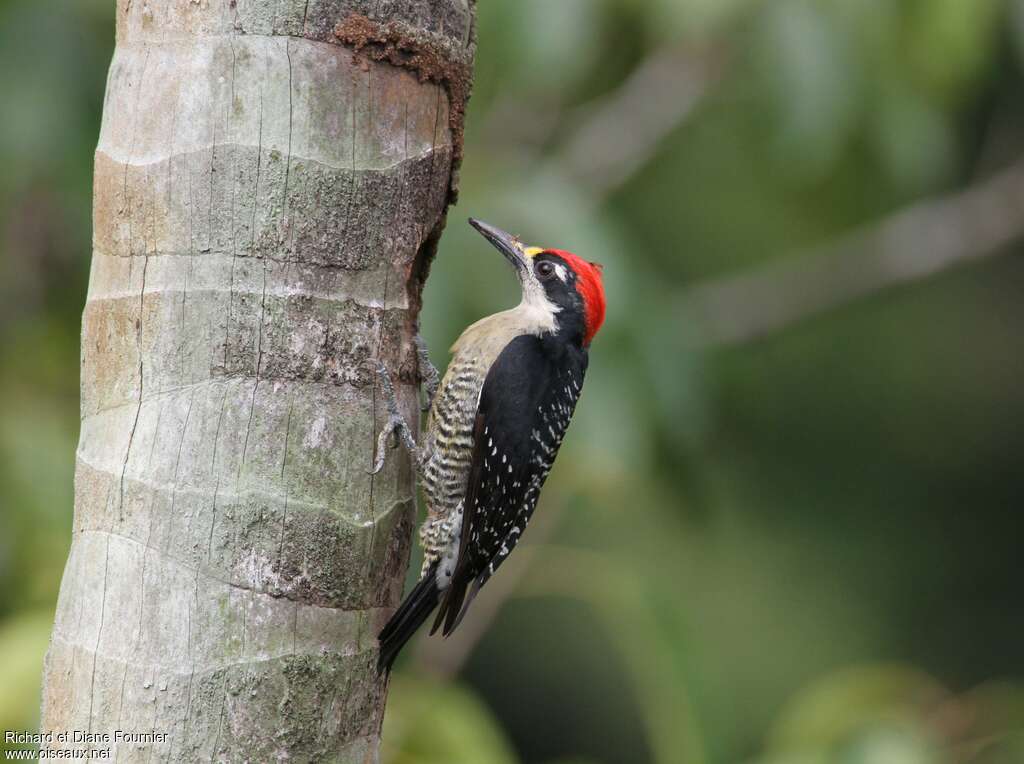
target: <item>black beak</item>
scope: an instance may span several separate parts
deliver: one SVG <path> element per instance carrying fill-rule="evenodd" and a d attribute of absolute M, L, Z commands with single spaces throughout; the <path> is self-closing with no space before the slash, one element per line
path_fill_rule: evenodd
<path fill-rule="evenodd" d="M 505 231 L 473 218 L 469 218 L 469 223 L 478 231 L 509 260 L 516 269 L 517 273 L 521 273 L 527 269 L 528 262 L 522 246 L 518 239 Z"/>

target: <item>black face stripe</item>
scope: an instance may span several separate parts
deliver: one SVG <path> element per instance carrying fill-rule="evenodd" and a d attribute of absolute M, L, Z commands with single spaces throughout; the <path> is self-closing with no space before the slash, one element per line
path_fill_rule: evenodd
<path fill-rule="evenodd" d="M 564 281 L 556 276 L 553 278 L 574 291 L 575 291 L 575 285 L 578 278 L 575 271 L 563 257 L 552 252 L 543 252 L 534 256 L 533 261 L 533 267 L 535 270 L 540 263 L 545 262 L 551 263 L 553 266 L 560 267 L 565 276 Z"/>
<path fill-rule="evenodd" d="M 582 344 L 585 328 L 585 309 L 583 300 L 577 289 L 577 275 L 564 258 L 554 253 L 545 251 L 532 257 L 532 266 L 535 270 L 540 263 L 549 262 L 565 270 L 566 276 L 565 282 L 556 276 L 540 281 L 548 300 L 559 309 L 556 318 L 557 330 L 555 334 L 559 340 Z"/>

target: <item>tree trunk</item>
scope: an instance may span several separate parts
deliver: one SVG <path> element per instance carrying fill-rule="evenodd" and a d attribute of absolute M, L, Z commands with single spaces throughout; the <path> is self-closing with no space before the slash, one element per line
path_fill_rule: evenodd
<path fill-rule="evenodd" d="M 379 476 L 367 475 L 384 411 L 366 360 L 380 357 L 396 375 L 401 405 L 412 422 L 418 416 L 414 335 L 423 280 L 451 199 L 473 48 L 472 0 L 119 0 L 116 39 L 95 163 L 94 248 L 82 343 L 82 422 L 77 458 L 74 530 L 44 674 L 42 729 L 70 733 L 70 748 L 76 731 L 108 734 L 118 760 L 374 760 L 386 689 L 376 675 L 377 632 L 401 594 L 414 516 L 414 481 L 406 455 L 394 450 Z M 116 742 L 114 731 L 157 734 L 154 742 Z"/>

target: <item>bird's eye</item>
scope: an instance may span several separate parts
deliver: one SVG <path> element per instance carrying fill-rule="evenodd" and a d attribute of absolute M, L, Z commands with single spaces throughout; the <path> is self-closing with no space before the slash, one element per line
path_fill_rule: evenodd
<path fill-rule="evenodd" d="M 536 267 L 537 276 L 542 280 L 549 280 L 555 273 L 555 269 L 553 263 L 546 261 L 541 261 Z"/>

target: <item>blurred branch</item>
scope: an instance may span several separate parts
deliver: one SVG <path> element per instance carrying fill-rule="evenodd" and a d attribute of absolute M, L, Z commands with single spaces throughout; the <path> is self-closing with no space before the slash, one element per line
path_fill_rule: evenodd
<path fill-rule="evenodd" d="M 569 176 L 588 188 L 595 197 L 603 197 L 623 184 L 653 157 L 662 141 L 685 121 L 701 98 L 720 77 L 722 57 L 718 51 L 695 51 L 692 47 L 666 46 L 654 51 L 636 67 L 618 88 L 593 104 L 583 107 L 579 121 L 582 125 L 567 141 L 561 152 L 560 162 Z"/>
<path fill-rule="evenodd" d="M 505 152 L 515 145 L 521 163 L 540 163 L 544 143 L 551 141 L 560 124 L 578 125 L 555 151 L 552 163 L 556 169 L 582 188 L 595 200 L 599 200 L 626 182 L 654 156 L 663 140 L 686 121 L 702 98 L 720 78 L 725 57 L 719 49 L 698 49 L 693 46 L 665 45 L 653 51 L 637 65 L 617 88 L 591 102 L 569 109 L 552 102 L 530 110 L 530 120 L 520 119 L 527 107 L 516 99 L 507 97 L 497 102 L 486 119 L 484 134 Z"/>
<path fill-rule="evenodd" d="M 805 319 L 891 287 L 925 278 L 942 270 L 989 255 L 1024 236 L 1024 157 L 1004 170 L 957 193 L 917 203 L 840 238 L 837 242 L 802 255 L 690 287 L 680 301 L 682 309 L 697 328 L 697 344 L 708 346 L 746 342 L 783 329 Z"/>

